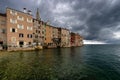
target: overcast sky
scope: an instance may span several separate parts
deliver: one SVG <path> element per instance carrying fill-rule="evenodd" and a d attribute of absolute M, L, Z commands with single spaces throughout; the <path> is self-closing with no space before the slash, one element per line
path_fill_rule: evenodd
<path fill-rule="evenodd" d="M 0 0 L 0 12 L 5 12 L 5 7 L 9 7 L 20 10 L 25 7 L 28 9 L 32 10 L 33 14 L 34 15 L 36 11 L 36 8 L 39 7 L 41 19 L 45 21 L 49 20 L 52 25 L 60 27 L 64 27 L 69 29 L 72 31 L 79 33 L 84 37 L 85 41 L 89 41 L 94 43 L 95 40 L 95 42 L 104 43 L 120 43 L 120 0 Z"/>

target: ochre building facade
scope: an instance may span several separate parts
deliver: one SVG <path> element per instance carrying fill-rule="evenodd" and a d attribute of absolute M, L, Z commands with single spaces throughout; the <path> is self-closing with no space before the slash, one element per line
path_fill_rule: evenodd
<path fill-rule="evenodd" d="M 82 46 L 83 44 L 83 36 L 82 38 L 79 34 L 71 32 L 70 31 L 69 29 L 53 26 L 48 22 L 46 22 L 42 21 L 39 13 L 39 9 L 37 9 L 36 16 L 36 18 L 33 18 L 32 12 L 30 10 L 26 10 L 26 8 L 23 9 L 23 11 L 16 10 L 11 8 L 6 8 L 6 13 L 4 14 L 0 13 L 0 46 L 6 45 L 8 48 L 9 49 L 11 47 L 16 48 L 20 48 L 33 47 L 37 45 L 38 45 L 49 48 L 64 47 L 78 46 Z"/>

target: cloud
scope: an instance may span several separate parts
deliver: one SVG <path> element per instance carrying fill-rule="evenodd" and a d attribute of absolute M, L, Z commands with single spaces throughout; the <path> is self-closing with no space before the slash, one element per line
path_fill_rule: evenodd
<path fill-rule="evenodd" d="M 60 27 L 64 27 L 68 28 L 72 31 L 79 33 L 83 36 L 85 40 L 101 41 L 107 43 L 120 43 L 120 39 L 119 35 L 120 29 L 120 23 L 119 25 L 120 19 L 120 0 L 29 0 L 29 3 L 28 0 L 0 0 L 0 5 L 1 9 L 0 10 L 1 12 L 5 12 L 5 8 L 6 6 L 20 10 L 25 7 L 28 9 L 32 10 L 32 11 L 35 17 L 36 8 L 39 7 L 40 11 L 40 15 L 42 19 L 42 20 L 46 21 L 49 20 L 52 25 Z"/>
<path fill-rule="evenodd" d="M 71 10 L 71 9 L 70 5 L 66 3 L 67 4 L 63 3 L 58 3 L 53 11 L 53 13 L 57 13 L 62 14 L 60 13 L 70 12 Z"/>
<path fill-rule="evenodd" d="M 115 35 L 114 38 L 116 39 L 120 39 L 120 32 L 115 32 L 114 35 Z"/>

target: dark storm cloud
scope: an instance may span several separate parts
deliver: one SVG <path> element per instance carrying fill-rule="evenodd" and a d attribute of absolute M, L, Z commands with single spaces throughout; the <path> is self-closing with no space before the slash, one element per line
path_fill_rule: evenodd
<path fill-rule="evenodd" d="M 49 20 L 51 24 L 56 26 L 69 28 L 72 32 L 73 31 L 80 33 L 85 39 L 89 40 L 93 40 L 102 41 L 110 43 L 120 43 L 120 37 L 119 35 L 120 27 L 119 21 L 120 23 L 120 0 L 0 0 L 0 8 L 1 6 L 0 10 L 1 12 L 5 12 L 5 7 L 9 7 L 21 10 L 25 7 L 33 11 L 34 17 L 35 15 L 36 8 L 39 7 L 42 20 L 46 21 Z"/>
<path fill-rule="evenodd" d="M 114 38 L 111 37 L 114 37 L 114 29 L 116 29 L 116 26 L 120 24 L 118 24 L 120 21 L 120 10 L 119 12 L 120 8 L 119 4 L 115 4 L 112 8 L 111 6 L 113 5 L 107 5 L 110 7 L 107 7 L 101 6 L 104 7 L 103 10 L 102 10 L 97 13 L 93 13 L 93 15 L 91 15 L 91 16 L 87 22 L 87 23 L 89 27 L 88 32 L 91 33 L 87 36 L 89 36 L 93 35 L 93 39 L 101 39 L 105 40 L 103 38 L 109 39 L 109 40 Z M 88 40 L 90 37 L 87 37 Z M 108 28 L 107 29 L 107 30 L 104 29 Z M 112 31 L 109 30 L 113 29 L 112 30 Z M 101 34 L 103 35 L 99 36 Z M 119 3 L 118 1 L 117 3 Z M 105 33 L 103 34 L 101 33 Z M 110 31 L 107 31 L 108 30 Z"/>

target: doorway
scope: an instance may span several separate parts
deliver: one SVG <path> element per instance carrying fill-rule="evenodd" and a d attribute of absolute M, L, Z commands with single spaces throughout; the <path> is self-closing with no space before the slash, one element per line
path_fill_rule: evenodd
<path fill-rule="evenodd" d="M 20 48 L 21 47 L 23 47 L 24 43 L 23 41 L 19 41 Z"/>
<path fill-rule="evenodd" d="M 0 46 L 4 45 L 3 44 L 3 41 L 0 41 Z"/>

